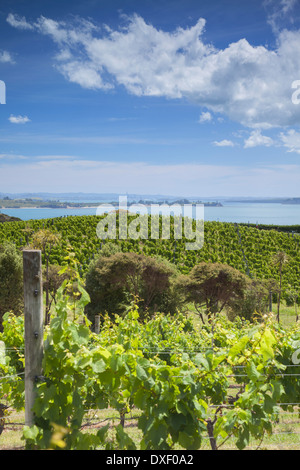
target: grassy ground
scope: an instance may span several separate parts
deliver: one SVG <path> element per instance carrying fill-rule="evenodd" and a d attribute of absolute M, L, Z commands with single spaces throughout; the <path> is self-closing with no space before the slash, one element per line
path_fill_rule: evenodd
<path fill-rule="evenodd" d="M 292 326 L 295 324 L 297 316 L 296 312 L 294 307 L 288 307 L 283 304 L 280 308 L 280 322 L 281 322 L 283 326 Z M 274 305 L 273 308 L 273 312 L 275 316 L 277 313 L 277 309 Z M 299 307 L 298 308 L 300 311 Z M 300 317 L 299 320 L 300 322 Z"/>
<path fill-rule="evenodd" d="M 300 450 L 300 419 L 296 410 L 292 412 L 281 411 L 279 421 L 274 427 L 273 434 L 270 436 L 266 435 L 263 440 L 251 440 L 250 444 L 246 449 L 257 450 Z M 0 450 L 24 450 L 24 441 L 21 439 L 22 435 L 22 427 L 18 423 L 24 422 L 24 413 L 12 413 L 9 418 L 4 430 L 0 437 Z M 113 429 L 120 421 L 116 411 L 108 409 L 109 410 L 98 410 L 90 411 L 86 422 L 85 431 L 89 433 L 96 432 L 101 426 L 106 425 L 109 420 L 111 428 L 109 437 L 113 442 Z M 137 426 L 138 422 L 139 410 L 133 410 L 130 414 L 126 415 L 125 424 L 125 430 L 138 445 L 143 435 Z M 221 450 L 232 450 L 236 449 L 234 438 L 230 438 L 222 445 L 222 440 L 218 441 Z M 210 450 L 210 446 L 208 437 L 204 436 L 201 450 Z"/>
<path fill-rule="evenodd" d="M 283 302 L 280 307 L 280 323 L 284 327 L 294 326 L 296 322 L 297 314 L 295 311 L 295 308 L 290 306 L 286 306 Z M 199 315 L 193 307 L 192 305 L 189 305 L 188 309 L 190 314 L 193 317 L 195 326 L 201 326 L 202 322 L 199 316 Z M 272 312 L 274 316 L 274 321 L 276 321 L 277 309 L 277 305 L 273 305 Z M 300 307 L 298 307 L 299 313 L 299 324 L 300 322 Z"/>

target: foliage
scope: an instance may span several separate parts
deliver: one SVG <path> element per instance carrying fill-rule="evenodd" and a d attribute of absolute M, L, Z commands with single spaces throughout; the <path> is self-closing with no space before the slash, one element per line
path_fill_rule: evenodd
<path fill-rule="evenodd" d="M 160 239 L 151 239 L 152 217 L 149 217 L 148 234 L 143 224 L 140 238 L 134 239 L 130 238 L 126 239 L 104 240 L 98 238 L 96 229 L 103 216 L 69 216 L 50 219 L 23 221 L 6 224 L 0 224 L 0 242 L 10 242 L 15 244 L 17 249 L 31 245 L 36 233 L 41 230 L 50 230 L 52 234 L 59 237 L 59 242 L 53 246 L 49 255 L 42 253 L 43 265 L 49 264 L 63 266 L 70 264 L 67 258 L 69 253 L 73 252 L 78 262 L 78 267 L 81 278 L 84 279 L 89 269 L 90 263 L 101 254 L 108 255 L 118 252 L 131 252 L 163 258 L 173 264 L 180 273 L 188 275 L 194 266 L 203 262 L 225 264 L 234 268 L 247 275 L 253 280 L 273 281 L 279 286 L 270 287 L 273 302 L 278 302 L 279 296 L 283 300 L 290 297 L 286 290 L 293 289 L 298 294 L 300 290 L 300 262 L 299 239 L 299 227 L 284 227 L 285 231 L 281 231 L 281 227 L 268 226 L 257 228 L 248 224 L 238 224 L 214 222 L 208 221 L 204 223 L 204 246 L 199 250 L 186 250 L 186 238 L 178 239 L 174 238 L 175 217 L 170 216 L 171 227 L 170 236 L 167 240 L 162 237 L 163 216 L 158 220 Z M 272 261 L 278 252 L 284 252 L 288 257 L 289 261 L 280 272 L 279 268 Z M 116 218 L 118 226 L 118 213 Z M 294 231 L 289 234 L 289 229 Z"/>
<path fill-rule="evenodd" d="M 85 309 L 89 319 L 92 320 L 95 314 L 103 314 L 107 313 L 111 315 L 122 313 L 133 297 L 140 299 L 140 312 L 152 314 L 156 310 L 163 308 L 166 313 L 170 312 L 174 313 L 176 306 L 174 300 L 179 300 L 172 288 L 172 279 L 176 274 L 176 268 L 165 260 L 143 255 L 136 253 L 124 253 L 120 252 L 110 256 L 101 256 L 91 263 L 90 267 L 86 276 L 86 289 L 90 296 L 91 301 Z"/>
<path fill-rule="evenodd" d="M 34 405 L 35 423 L 31 428 L 24 426 L 24 434 L 27 444 L 39 449 L 143 449 L 168 450 L 179 446 L 185 449 L 200 449 L 209 436 L 213 448 L 222 448 L 222 443 L 230 437 L 234 438 L 238 449 L 246 448 L 252 436 L 263 440 L 264 434 L 272 434 L 272 425 L 278 418 L 279 407 L 289 409 L 288 403 L 298 403 L 300 398 L 300 365 L 293 367 L 293 375 L 289 368 L 300 343 L 299 326 L 287 331 L 267 315 L 258 323 L 251 323 L 240 319 L 231 323 L 223 317 L 216 315 L 213 329 L 204 324 L 198 332 L 188 318 L 179 313 L 174 316 L 157 314 L 147 321 L 139 322 L 139 310 L 135 304 L 130 307 L 125 317 L 116 317 L 115 322 L 106 317 L 100 335 L 92 334 L 88 320 L 78 322 L 69 315 L 70 304 L 63 285 L 58 294 L 55 313 L 45 331 L 45 349 L 43 361 L 43 376 L 37 384 L 37 398 Z M 140 410 L 138 426 L 141 431 L 141 439 L 133 441 L 121 424 L 104 423 L 94 434 L 85 431 L 87 411 L 99 409 L 117 409 L 122 417 L 133 407 Z M 5 318 L 5 330 L 0 339 L 6 342 L 6 352 L 0 363 L 0 378 L 17 371 L 17 363 L 12 359 L 11 350 L 7 345 L 13 342 L 20 346 L 22 327 L 21 318 L 8 314 Z M 20 386 L 24 381 L 0 380 L 1 395 L 12 401 L 20 402 L 22 397 Z M 82 311 L 88 299 L 83 290 L 77 306 Z M 232 384 L 239 388 L 233 397 L 230 393 Z"/>
<path fill-rule="evenodd" d="M 61 236 L 58 234 L 53 233 L 50 229 L 41 229 L 34 233 L 32 239 L 32 244 L 35 249 L 40 249 L 43 254 L 46 264 L 46 270 L 45 268 L 46 276 L 45 290 L 46 292 L 46 311 L 45 318 L 47 324 L 49 322 L 50 314 L 50 310 L 49 287 L 49 259 L 52 251 L 55 246 L 59 243 Z"/>
<path fill-rule="evenodd" d="M 257 280 L 248 280 L 245 288 L 242 295 L 229 301 L 227 311 L 227 315 L 229 319 L 233 320 L 237 316 L 252 321 L 268 311 L 269 301 L 269 292 L 264 282 Z"/>
<path fill-rule="evenodd" d="M 33 234 L 32 241 L 32 246 L 37 249 L 40 249 L 46 258 L 48 260 L 50 256 L 52 249 L 58 244 L 60 239 L 60 235 L 53 232 L 49 229 L 41 229 L 39 230 Z"/>
<path fill-rule="evenodd" d="M 206 314 L 210 317 L 214 314 L 222 311 L 230 302 L 239 301 L 243 296 L 247 285 L 248 279 L 244 274 L 229 266 L 218 263 L 207 263 L 203 262 L 194 266 L 189 275 L 181 276 L 177 283 L 178 289 L 184 292 L 186 300 L 194 303 L 198 311 L 204 306 L 206 310 Z"/>
<path fill-rule="evenodd" d="M 62 284 L 66 279 L 70 280 L 72 277 L 71 273 L 66 271 L 62 273 L 62 267 L 57 265 L 48 265 L 48 272 L 46 275 L 46 269 L 44 266 L 43 273 L 43 289 L 44 291 L 48 290 L 49 296 L 49 303 L 48 307 L 49 311 L 53 302 L 56 303 L 56 299 L 58 291 Z"/>
<path fill-rule="evenodd" d="M 16 316 L 10 312 L 7 312 L 3 317 L 3 331 L 0 335 L 0 342 L 3 346 L 3 354 L 0 353 L 0 400 L 5 399 L 14 409 L 21 410 L 24 406 L 24 402 L 25 398 L 24 393 L 24 380 L 23 380 L 25 361 L 24 340 L 24 322 L 22 316 Z"/>
<path fill-rule="evenodd" d="M 293 361 L 300 344 L 299 324 L 288 330 L 275 323 L 269 315 L 262 315 L 258 322 L 237 318 L 232 323 L 217 313 L 226 302 L 231 310 L 250 317 L 260 298 L 262 310 L 266 295 L 260 280 L 266 283 L 268 292 L 277 290 L 283 296 L 297 298 L 300 286 L 300 260 L 298 236 L 271 230 L 261 230 L 248 226 L 239 226 L 240 239 L 235 224 L 205 222 L 205 246 L 200 250 L 185 250 L 185 239 L 175 241 L 172 232 L 170 239 L 151 240 L 143 228 L 142 239 L 100 241 L 95 234 L 99 216 L 83 216 L 0 224 L 0 243 L 15 243 L 4 249 L 7 256 L 0 258 L 4 264 L 15 258 L 17 268 L 18 250 L 31 243 L 36 232 L 47 229 L 59 239 L 49 252 L 43 251 L 43 264 L 62 266 L 58 274 L 66 278 L 55 295 L 56 303 L 50 323 L 45 330 L 45 353 L 43 361 L 43 377 L 37 385 L 37 399 L 35 405 L 36 425 L 24 428 L 24 439 L 37 448 L 86 449 L 173 449 L 178 445 L 187 449 L 199 449 L 208 437 L 213 448 L 219 448 L 232 435 L 238 449 L 245 448 L 253 435 L 261 439 L 272 432 L 272 423 L 278 419 L 279 406 L 288 410 L 288 403 L 299 403 L 300 365 Z M 185 280 L 190 281 L 202 262 L 214 264 L 211 272 L 217 274 L 219 264 L 226 264 L 227 282 L 235 281 L 234 294 L 211 289 L 208 304 L 210 310 L 215 312 L 210 325 L 203 324 L 198 332 L 182 313 L 174 313 L 173 307 L 180 305 L 171 281 L 167 297 L 162 292 L 154 299 L 153 289 L 173 277 L 171 266 L 186 276 Z M 0 338 L 5 344 L 0 353 L 0 397 L 17 409 L 24 407 L 24 366 L 23 319 L 7 312 L 3 317 L 3 331 Z M 104 313 L 100 336 L 93 333 L 83 311 L 91 299 L 81 284 L 86 274 L 95 267 L 101 254 L 100 273 L 112 266 L 112 258 L 133 253 L 121 265 L 121 281 L 115 278 L 112 269 L 110 287 L 116 297 L 115 304 L 126 304 L 125 309 L 110 308 L 114 320 Z M 122 418 L 133 407 L 140 410 L 138 425 L 143 437 L 135 443 L 121 425 L 104 425 L 93 435 L 85 431 L 87 410 L 104 409 L 117 409 Z M 286 253 L 289 260 L 282 269 L 270 261 L 280 252 Z M 130 294 L 138 294 L 145 301 L 128 307 L 131 297 L 124 294 L 125 286 Z M 151 257 L 148 274 L 143 277 L 142 255 Z M 145 310 L 167 312 L 171 299 L 173 315 L 157 313 L 145 317 Z M 157 283 L 149 272 L 158 273 Z M 163 268 L 157 258 L 167 260 Z M 231 386 L 239 387 L 233 397 Z M 209 287 L 219 278 L 212 276 Z M 205 281 L 195 275 L 193 282 Z M 12 283 L 15 293 L 17 278 Z M 247 282 L 242 275 L 248 272 Z M 126 271 L 133 275 L 126 279 Z M 228 266 L 240 272 L 229 271 Z M 140 261 L 134 265 L 133 258 Z M 147 282 L 151 289 L 146 291 Z"/>
<path fill-rule="evenodd" d="M 279 272 L 279 288 L 277 306 L 277 319 L 279 322 L 280 314 L 280 305 L 282 290 L 282 280 L 283 270 L 285 266 L 289 262 L 289 258 L 287 254 L 283 251 L 280 251 L 273 255 L 271 262 L 276 266 L 278 266 Z"/>
<path fill-rule="evenodd" d="M 149 255 L 158 255 L 174 263 L 180 272 L 187 274 L 194 265 L 203 261 L 210 262 L 217 262 L 231 266 L 244 273 L 249 269 L 251 278 L 264 279 L 274 278 L 279 282 L 279 272 L 277 267 L 271 263 L 272 257 L 281 250 L 289 256 L 289 262 L 282 278 L 283 291 L 289 285 L 296 289 L 300 288 L 300 276 L 299 264 L 300 260 L 299 241 L 299 234 L 280 232 L 271 226 L 266 229 L 259 229 L 251 226 L 240 224 L 238 227 L 241 238 L 240 244 L 236 225 L 231 223 L 212 222 L 208 221 L 204 223 L 205 234 L 203 247 L 199 250 L 186 251 L 185 238 L 175 240 L 172 229 L 170 235 L 170 239 L 163 239 L 153 240 L 148 233 L 148 239 L 102 240 L 97 237 L 96 228 L 101 216 L 71 216 L 61 218 L 12 222 L 8 224 L 0 224 L 0 242 L 9 241 L 15 243 L 18 249 L 32 243 L 33 234 L 42 229 L 48 229 L 55 234 L 60 235 L 60 242 L 53 247 L 49 259 L 49 263 L 63 265 L 67 263 L 64 259 L 70 250 L 74 252 L 82 275 L 86 273 L 90 262 L 108 245 L 117 247 L 117 251 L 142 253 Z M 175 222 L 171 216 L 171 225 Z M 42 259 L 45 263 L 45 255 Z"/>
<path fill-rule="evenodd" d="M 6 243 L 0 246 L 0 330 L 1 332 L 2 319 L 4 314 L 9 311 L 12 311 L 16 314 L 21 314 L 23 303 L 23 274 L 22 259 L 20 254 L 14 245 L 10 243 Z"/>

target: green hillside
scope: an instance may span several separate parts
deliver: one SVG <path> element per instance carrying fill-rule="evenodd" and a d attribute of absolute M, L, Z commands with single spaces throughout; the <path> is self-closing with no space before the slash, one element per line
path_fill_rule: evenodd
<path fill-rule="evenodd" d="M 67 262 L 65 258 L 69 252 L 74 252 L 79 263 L 80 272 L 83 276 L 90 262 L 101 249 L 104 243 L 118 243 L 124 252 L 130 251 L 141 252 L 147 255 L 159 255 L 166 258 L 175 263 L 182 273 L 187 273 L 196 264 L 202 261 L 225 263 L 236 268 L 254 278 L 264 279 L 273 278 L 278 279 L 278 268 L 271 263 L 272 255 L 282 250 L 289 256 L 289 262 L 284 271 L 283 280 L 283 287 L 300 288 L 300 253 L 299 246 L 300 234 L 283 232 L 270 227 L 262 229 L 251 226 L 217 222 L 205 222 L 205 237 L 204 246 L 199 250 L 186 251 L 185 246 L 186 239 L 174 240 L 174 236 L 167 240 L 155 240 L 151 239 L 143 240 L 113 240 L 101 241 L 96 234 L 96 228 L 100 218 L 96 216 L 70 216 L 61 218 L 13 222 L 0 224 L 0 242 L 9 241 L 14 242 L 20 250 L 30 244 L 33 234 L 40 229 L 48 229 L 61 235 L 61 242 L 51 251 L 50 263 L 54 264 L 63 265 Z"/>

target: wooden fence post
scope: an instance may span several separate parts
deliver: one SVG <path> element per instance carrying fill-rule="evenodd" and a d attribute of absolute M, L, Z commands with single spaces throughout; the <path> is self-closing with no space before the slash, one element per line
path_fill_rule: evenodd
<path fill-rule="evenodd" d="M 95 333 L 98 334 L 99 334 L 100 330 L 100 315 L 95 315 Z"/>
<path fill-rule="evenodd" d="M 35 399 L 35 387 L 38 379 L 42 372 L 43 344 L 43 297 L 42 274 L 41 250 L 23 250 L 23 272 L 24 294 L 24 316 L 25 338 L 25 424 L 31 427 L 34 423 L 34 414 L 32 410 Z"/>

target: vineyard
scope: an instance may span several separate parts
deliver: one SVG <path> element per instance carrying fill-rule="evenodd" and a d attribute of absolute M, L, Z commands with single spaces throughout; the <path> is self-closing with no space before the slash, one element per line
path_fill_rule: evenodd
<path fill-rule="evenodd" d="M 299 327 L 288 331 L 275 325 L 269 317 L 262 323 L 252 325 L 241 322 L 233 324 L 223 318 L 215 319 L 214 328 L 207 327 L 197 331 L 190 320 L 179 314 L 175 317 L 159 315 L 141 324 L 137 307 L 133 305 L 124 318 L 120 318 L 113 324 L 107 319 L 99 335 L 93 334 L 87 324 L 68 318 L 68 300 L 61 295 L 55 314 L 45 332 L 45 349 L 43 361 L 43 375 L 37 380 L 37 398 L 34 406 L 35 426 L 24 426 L 23 431 L 27 446 L 42 449 L 146 449 L 151 450 L 199 449 L 203 448 L 222 449 L 230 438 L 233 448 L 244 449 L 255 439 L 258 447 L 264 447 L 264 440 L 269 438 L 283 413 L 296 417 L 300 398 L 300 367 L 296 358 L 299 354 L 300 338 Z M 20 410 L 24 406 L 23 371 L 24 365 L 22 319 L 7 314 L 2 339 L 6 345 L 6 355 L 0 362 L 1 372 L 0 389 L 10 406 Z M 135 418 L 137 433 L 133 437 L 129 419 Z"/>
<path fill-rule="evenodd" d="M 253 323 L 238 317 L 234 322 L 217 313 L 208 323 L 195 323 L 193 316 L 178 312 L 174 315 L 158 313 L 141 321 L 138 302 L 134 300 L 121 317 L 104 317 L 99 334 L 94 332 L 83 311 L 90 300 L 84 284 L 89 265 L 107 243 L 116 244 L 122 251 L 162 256 L 174 264 L 181 273 L 185 274 L 202 261 L 228 264 L 255 279 L 278 279 L 278 268 L 271 263 L 272 256 L 282 250 L 290 258 L 283 275 L 283 288 L 299 290 L 299 235 L 226 223 L 205 222 L 205 244 L 201 250 L 185 251 L 185 239 L 153 240 L 149 239 L 104 241 L 97 238 L 96 229 L 100 217 L 84 216 L 24 222 L 12 222 L 0 225 L 0 242 L 9 241 L 21 249 L 31 245 L 35 232 L 47 228 L 62 238 L 51 250 L 49 262 L 63 267 L 78 260 L 77 281 L 81 295 L 76 301 L 66 288 L 71 281 L 67 279 L 59 290 L 49 323 L 44 328 L 43 374 L 36 378 L 35 422 L 34 426 L 21 426 L 25 448 L 45 449 L 170 450 L 227 449 L 264 448 L 266 441 L 276 434 L 282 417 L 291 416 L 298 424 L 300 397 L 300 328 L 297 322 L 288 327 L 276 322 L 272 314 L 266 314 Z M 3 331 L 0 335 L 0 435 L 10 421 L 9 413 L 12 409 L 22 413 L 24 406 L 24 318 L 7 312 L 3 318 Z M 299 449 L 299 438 L 292 447 Z M 297 438 L 298 430 L 292 434 Z"/>
<path fill-rule="evenodd" d="M 148 239 L 104 240 L 99 239 L 96 234 L 97 225 L 101 218 L 97 216 L 71 216 L 62 218 L 16 222 L 0 224 L 0 243 L 7 241 L 13 242 L 19 248 L 23 248 L 31 243 L 33 234 L 41 229 L 48 229 L 61 236 L 59 243 L 51 251 L 49 263 L 62 266 L 66 263 L 65 259 L 70 252 L 74 253 L 79 265 L 80 274 L 84 276 L 91 261 L 96 257 L 105 243 L 116 243 L 123 252 L 136 252 L 148 255 L 158 255 L 174 263 L 180 272 L 185 273 L 189 272 L 194 265 L 202 261 L 224 263 L 237 269 L 253 278 L 264 279 L 273 278 L 278 280 L 278 269 L 270 263 L 273 255 L 280 251 L 284 251 L 289 256 L 289 263 L 283 281 L 285 288 L 291 287 L 297 290 L 300 286 L 300 250 L 299 246 L 300 234 L 267 229 L 261 230 L 252 226 L 215 222 L 205 222 L 204 229 L 204 246 L 199 250 L 193 250 L 187 251 L 185 248 L 186 238 L 176 240 L 171 229 L 170 239 L 165 239 L 152 240 L 150 234 L 150 226 Z"/>

